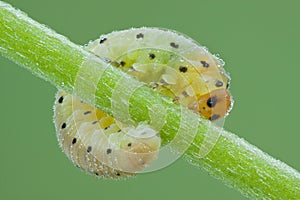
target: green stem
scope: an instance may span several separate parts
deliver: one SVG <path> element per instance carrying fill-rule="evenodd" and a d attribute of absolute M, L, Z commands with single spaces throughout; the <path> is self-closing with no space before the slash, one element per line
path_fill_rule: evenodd
<path fill-rule="evenodd" d="M 199 123 L 197 133 L 192 143 L 185 153 L 185 157 L 194 165 L 209 172 L 213 176 L 221 180 L 226 184 L 237 189 L 248 197 L 260 199 L 300 199 L 300 175 L 297 171 L 285 164 L 271 157 L 252 145 L 234 135 L 219 128 L 213 127 L 213 132 L 221 135 L 210 153 L 202 159 L 199 154 L 199 150 L 207 132 L 210 128 L 210 123 L 190 111 L 182 112 L 182 108 L 175 104 L 169 99 L 153 91 L 146 86 L 142 86 L 135 90 L 131 96 L 129 113 L 136 123 L 150 119 L 151 105 L 157 105 L 166 111 L 166 123 L 160 132 L 164 144 L 169 144 L 183 124 L 188 126 L 191 121 Z M 2 55 L 23 66 L 36 75 L 50 82 L 57 87 L 78 96 L 85 101 L 95 105 L 109 114 L 113 114 L 111 99 L 113 91 L 120 79 L 125 77 L 128 83 L 139 84 L 134 79 L 87 52 L 81 47 L 72 43 L 66 38 L 32 20 L 23 13 L 0 1 L 0 51 Z M 74 86 L 79 79 L 89 85 L 89 77 L 95 78 L 96 71 L 102 71 L 101 77 L 95 86 L 95 102 L 84 88 Z M 187 131 L 181 136 L 183 141 L 193 134 Z M 124 93 L 120 92 L 117 103 L 121 104 Z M 173 146 L 175 151 L 181 151 L 182 145 Z M 89 59 L 93 61 L 86 64 Z"/>

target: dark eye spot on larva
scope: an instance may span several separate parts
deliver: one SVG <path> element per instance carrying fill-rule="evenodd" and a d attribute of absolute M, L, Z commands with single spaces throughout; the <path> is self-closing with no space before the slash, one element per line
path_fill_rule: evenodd
<path fill-rule="evenodd" d="M 63 129 L 67 128 L 66 127 L 66 123 L 63 123 L 61 127 Z"/>
<path fill-rule="evenodd" d="M 203 67 L 208 68 L 209 66 L 209 64 L 205 61 L 200 61 L 203 66 Z"/>
<path fill-rule="evenodd" d="M 120 173 L 116 173 L 117 176 L 120 176 Z"/>
<path fill-rule="evenodd" d="M 132 143 L 128 143 L 128 145 L 126 146 L 131 147 L 132 145 Z"/>
<path fill-rule="evenodd" d="M 137 39 L 144 38 L 144 35 L 141 33 L 137 34 L 136 37 Z"/>
<path fill-rule="evenodd" d="M 59 104 L 63 103 L 64 97 L 62 96 L 58 99 L 58 103 L 61 103 Z"/>
<path fill-rule="evenodd" d="M 179 69 L 179 71 L 184 73 L 187 72 L 188 68 L 184 66 L 180 66 Z"/>
<path fill-rule="evenodd" d="M 92 123 L 93 125 L 98 123 L 98 121 L 93 121 Z"/>
<path fill-rule="evenodd" d="M 211 97 L 207 100 L 207 106 L 211 108 L 215 106 L 217 102 L 217 97 L 215 96 Z"/>
<path fill-rule="evenodd" d="M 88 153 L 91 152 L 92 148 L 91 146 L 88 146 L 87 151 Z"/>
<path fill-rule="evenodd" d="M 149 57 L 150 59 L 154 59 L 155 58 L 155 54 L 151 53 L 150 52 Z"/>
<path fill-rule="evenodd" d="M 210 118 L 209 116 L 209 120 L 213 121 L 216 120 L 221 116 L 217 114 L 212 115 Z"/>
<path fill-rule="evenodd" d="M 91 111 L 88 111 L 84 112 L 84 115 L 87 115 L 91 113 Z"/>
<path fill-rule="evenodd" d="M 78 141 L 76 140 L 78 139 L 74 138 L 73 137 L 72 144 L 74 144 Z"/>
<path fill-rule="evenodd" d="M 172 43 L 171 41 L 170 46 L 174 48 L 179 48 L 179 45 L 173 42 Z"/>
<path fill-rule="evenodd" d="M 113 151 L 111 149 L 107 149 L 106 153 L 107 151 L 107 154 L 109 154 Z"/>
<path fill-rule="evenodd" d="M 217 87 L 222 87 L 223 86 L 223 82 L 219 80 L 218 80 L 215 85 Z"/>
<path fill-rule="evenodd" d="M 117 132 L 121 132 L 121 129 L 117 131 Z"/>
<path fill-rule="evenodd" d="M 106 130 L 110 127 L 108 126 L 103 129 Z"/>
<path fill-rule="evenodd" d="M 99 173 L 95 172 L 95 175 L 98 176 L 99 176 Z"/>
<path fill-rule="evenodd" d="M 106 38 L 102 38 L 99 43 L 102 44 L 108 39 Z"/>

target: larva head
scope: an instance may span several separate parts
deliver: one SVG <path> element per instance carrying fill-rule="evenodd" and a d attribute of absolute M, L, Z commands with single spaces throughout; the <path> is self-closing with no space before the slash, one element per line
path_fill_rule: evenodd
<path fill-rule="evenodd" d="M 197 102 L 197 106 L 201 115 L 206 118 L 210 119 L 212 121 L 218 120 L 224 116 L 228 113 L 228 110 L 231 106 L 231 100 L 232 102 L 230 95 L 226 89 L 217 89 L 219 90 L 215 90 L 210 93 L 203 95 L 198 98 L 200 100 Z"/>
<path fill-rule="evenodd" d="M 229 77 L 225 74 L 223 70 L 219 69 L 215 63 L 209 62 L 212 66 L 216 65 L 214 70 L 207 71 L 200 74 L 198 79 L 193 82 L 193 88 L 196 94 L 196 101 L 192 101 L 188 106 L 190 109 L 194 110 L 200 114 L 204 117 L 212 121 L 218 120 L 224 117 L 228 114 L 232 107 L 233 101 L 228 89 L 229 85 Z M 197 90 L 203 91 L 198 93 Z"/>

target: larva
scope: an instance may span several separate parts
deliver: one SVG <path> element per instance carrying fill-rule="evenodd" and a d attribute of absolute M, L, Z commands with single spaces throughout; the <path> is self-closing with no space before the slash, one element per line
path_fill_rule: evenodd
<path fill-rule="evenodd" d="M 161 93 L 166 94 L 182 104 L 198 112 L 204 117 L 213 121 L 221 118 L 225 116 L 231 108 L 232 100 L 228 90 L 230 79 L 223 67 L 224 63 L 220 59 L 208 52 L 206 48 L 200 46 L 191 39 L 169 30 L 163 30 L 155 28 L 137 28 L 128 30 L 114 32 L 107 35 L 103 35 L 99 39 L 88 44 L 87 49 L 93 53 L 103 58 L 110 60 L 112 64 L 127 72 L 141 81 L 149 84 L 149 86 Z"/>
<path fill-rule="evenodd" d="M 226 116 L 232 105 L 231 97 L 228 91 L 229 79 L 223 68 L 223 62 L 190 39 L 172 31 L 153 28 L 137 28 L 112 33 L 105 35 L 87 45 L 86 49 L 133 76 L 139 80 L 148 84 L 151 88 L 172 98 L 183 105 L 199 113 L 204 117 L 214 121 Z M 145 124 L 133 127 L 121 123 L 101 111 L 82 102 L 77 98 L 61 91 L 56 96 L 54 121 L 56 126 L 57 136 L 62 149 L 77 166 L 86 171 L 107 178 L 128 177 L 140 171 L 150 164 L 157 156 L 160 145 L 160 138 L 153 129 Z M 143 134 L 148 136 L 140 138 Z"/>
<path fill-rule="evenodd" d="M 144 123 L 136 127 L 124 126 L 120 123 L 116 123 L 115 119 L 101 111 L 64 92 L 59 91 L 56 97 L 54 123 L 55 121 L 57 136 L 61 147 L 74 164 L 84 170 L 104 178 L 114 178 L 131 176 L 144 168 L 156 158 L 157 152 L 160 146 L 160 139 L 156 134 L 158 133 Z"/>

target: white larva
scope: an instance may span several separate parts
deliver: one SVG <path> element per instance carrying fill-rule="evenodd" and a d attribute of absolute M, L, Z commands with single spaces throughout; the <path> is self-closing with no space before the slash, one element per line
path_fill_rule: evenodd
<path fill-rule="evenodd" d="M 120 123 L 117 124 L 115 120 L 101 111 L 90 106 L 82 102 L 77 98 L 64 92 L 58 92 L 56 98 L 54 119 L 56 127 L 57 134 L 61 147 L 75 165 L 88 172 L 104 178 L 111 178 L 126 177 L 130 176 L 146 167 L 150 162 L 156 158 L 157 152 L 160 146 L 160 140 L 155 131 L 145 124 L 141 124 L 136 127 L 132 127 L 126 126 L 120 127 Z M 145 133 L 143 139 L 138 135 Z"/>
<path fill-rule="evenodd" d="M 89 43 L 86 49 L 140 80 L 159 92 L 171 97 L 182 104 L 198 112 L 203 116 L 213 121 L 226 116 L 231 107 L 231 98 L 228 91 L 229 77 L 222 68 L 223 63 L 204 48 L 196 44 L 190 39 L 171 31 L 152 28 L 139 28 L 115 32 L 102 36 L 97 40 Z M 142 170 L 152 162 L 157 156 L 161 141 L 154 130 L 144 123 L 134 127 L 118 122 L 101 111 L 82 102 L 77 98 L 61 91 L 56 95 L 55 112 L 54 119 L 59 142 L 63 150 L 75 165 L 86 171 L 105 178 L 111 178 L 128 177 Z M 148 137 L 139 137 L 143 131 Z"/>

